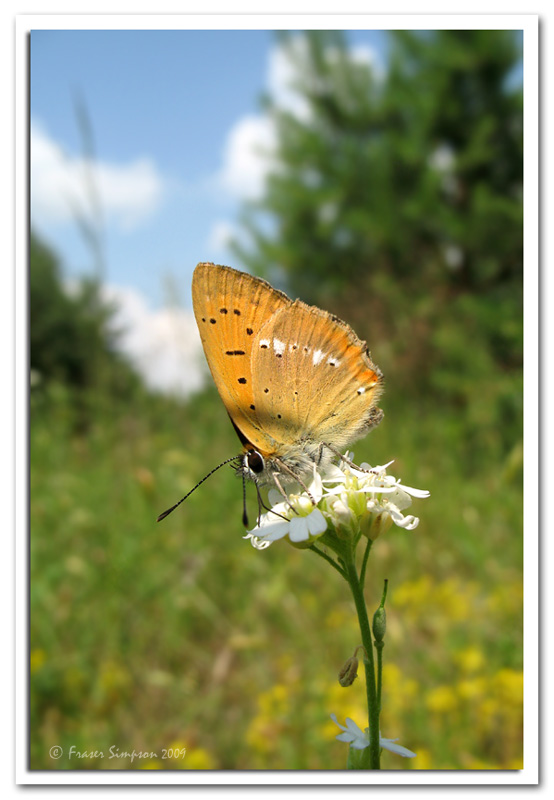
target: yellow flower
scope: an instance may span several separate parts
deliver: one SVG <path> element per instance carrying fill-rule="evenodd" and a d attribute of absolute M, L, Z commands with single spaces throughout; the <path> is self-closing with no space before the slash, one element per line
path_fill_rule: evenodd
<path fill-rule="evenodd" d="M 505 668 L 496 673 L 492 680 L 492 690 L 495 696 L 499 698 L 502 703 L 512 706 L 520 706 L 523 702 L 523 672 Z"/>
<path fill-rule="evenodd" d="M 440 686 L 435 689 L 430 691 L 427 695 L 426 702 L 427 707 L 432 711 L 440 713 L 452 712 L 458 706 L 458 699 L 452 688 L 448 686 Z"/>
<path fill-rule="evenodd" d="M 481 650 L 475 646 L 471 646 L 460 652 L 455 656 L 457 662 L 463 671 L 467 673 L 477 672 L 479 670 L 483 667 L 485 660 L 484 656 Z"/>
<path fill-rule="evenodd" d="M 467 679 L 459 682 L 456 686 L 456 691 L 463 700 L 474 700 L 478 698 L 484 697 L 487 690 L 486 682 L 484 678 L 480 677 L 480 678 Z"/>
<path fill-rule="evenodd" d="M 403 607 L 416 608 L 419 606 L 426 606 L 430 604 L 430 596 L 433 589 L 431 578 L 427 575 L 423 575 L 415 581 L 407 581 L 396 588 L 393 592 L 393 604 L 399 608 Z"/>
<path fill-rule="evenodd" d="M 473 759 L 467 767 L 467 769 L 474 770 L 482 770 L 503 769 L 503 766 L 499 764 L 495 764 L 479 759 Z"/>
<path fill-rule="evenodd" d="M 280 727 L 274 723 L 271 718 L 261 715 L 257 715 L 250 723 L 246 732 L 246 741 L 250 748 L 258 753 L 266 755 L 275 750 L 277 746 L 275 737 L 276 729 Z"/>
<path fill-rule="evenodd" d="M 208 751 L 202 748 L 194 748 L 187 752 L 184 765 L 186 769 L 199 770 L 211 770 L 216 768 L 215 761 Z"/>
<path fill-rule="evenodd" d="M 146 770 L 159 770 L 165 768 L 162 762 L 158 760 L 154 759 L 150 759 L 140 763 L 139 769 Z"/>
<path fill-rule="evenodd" d="M 288 687 L 283 684 L 277 684 L 260 695 L 258 699 L 258 706 L 262 714 L 272 717 L 287 715 L 290 706 L 289 697 L 290 693 Z"/>
<path fill-rule="evenodd" d="M 413 764 L 412 768 L 420 770 L 429 770 L 433 768 L 433 764 L 430 751 L 424 748 L 418 748 L 417 759 Z"/>

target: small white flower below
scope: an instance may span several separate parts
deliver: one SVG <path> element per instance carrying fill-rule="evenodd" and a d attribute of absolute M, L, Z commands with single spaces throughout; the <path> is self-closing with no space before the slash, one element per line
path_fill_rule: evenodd
<path fill-rule="evenodd" d="M 346 727 L 339 724 L 335 714 L 330 714 L 331 718 L 336 725 L 344 732 L 336 736 L 337 740 L 348 743 L 355 749 L 361 750 L 369 746 L 370 741 L 367 731 L 365 734 L 351 718 L 346 717 Z M 402 746 L 395 744 L 398 739 L 386 739 L 379 736 L 379 742 L 381 747 L 404 757 L 415 758 L 417 754 Z"/>

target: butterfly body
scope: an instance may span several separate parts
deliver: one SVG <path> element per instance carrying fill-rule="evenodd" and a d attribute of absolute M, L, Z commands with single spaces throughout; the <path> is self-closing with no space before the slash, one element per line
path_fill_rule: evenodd
<path fill-rule="evenodd" d="M 347 324 L 327 312 L 298 300 L 294 301 L 262 280 L 230 268 L 201 262 L 195 269 L 192 286 L 193 306 L 207 361 L 217 388 L 243 447 L 238 471 L 260 484 L 304 480 L 312 471 L 314 463 L 324 469 L 342 449 L 361 437 L 380 422 L 383 414 L 376 404 L 382 389 L 382 374 L 372 361 L 366 346 Z"/>

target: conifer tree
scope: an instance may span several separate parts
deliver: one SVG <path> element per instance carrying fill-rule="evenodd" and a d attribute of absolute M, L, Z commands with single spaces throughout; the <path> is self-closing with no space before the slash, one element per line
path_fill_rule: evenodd
<path fill-rule="evenodd" d="M 520 39 L 517 32 L 497 30 L 442 30 L 434 31 L 391 31 L 386 68 L 381 75 L 369 62 L 353 56 L 344 33 L 323 31 L 284 35 L 280 41 L 294 66 L 299 113 L 266 97 L 263 104 L 276 129 L 276 151 L 262 199 L 244 207 L 243 222 L 252 244 L 234 246 L 240 260 L 254 273 L 267 275 L 294 295 L 320 305 L 347 319 L 374 347 L 376 340 L 390 357 L 387 372 L 398 384 L 466 405 L 477 381 L 488 380 L 496 370 L 499 377 L 493 406 L 514 395 L 513 374 L 502 384 L 502 370 L 519 369 L 522 350 L 522 99 L 520 67 Z M 511 416 L 520 405 L 510 399 Z"/>

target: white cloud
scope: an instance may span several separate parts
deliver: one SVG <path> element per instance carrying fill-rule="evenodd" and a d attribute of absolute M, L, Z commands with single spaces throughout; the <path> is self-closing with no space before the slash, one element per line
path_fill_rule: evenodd
<path fill-rule="evenodd" d="M 212 226 L 207 245 L 208 252 L 212 250 L 218 253 L 224 252 L 228 246 L 231 240 L 237 236 L 237 230 L 234 224 L 226 220 L 218 220 Z"/>
<path fill-rule="evenodd" d="M 157 210 L 166 190 L 165 181 L 151 160 L 143 158 L 124 165 L 106 163 L 98 160 L 91 162 L 80 156 L 66 154 L 38 123 L 31 122 L 31 212 L 33 223 L 42 228 L 68 223 L 74 224 L 77 213 L 90 219 L 91 210 L 91 197 L 86 183 L 91 177 L 99 195 L 101 211 L 105 218 L 124 230 L 133 228 Z"/>
<path fill-rule="evenodd" d="M 305 99 L 296 89 L 294 85 L 298 77 L 298 68 L 294 61 L 298 60 L 300 64 L 307 58 L 306 40 L 298 35 L 291 44 L 293 59 L 291 59 L 288 51 L 281 46 L 277 45 L 272 47 L 269 54 L 268 67 L 267 88 L 275 103 L 282 109 L 288 111 L 301 120 L 308 120 L 311 114 L 310 106 Z"/>
<path fill-rule="evenodd" d="M 262 195 L 267 174 L 278 167 L 274 156 L 277 143 L 277 136 L 272 120 L 265 114 L 250 114 L 239 119 L 231 129 L 227 137 L 223 155 L 223 166 L 218 176 L 217 184 L 231 195 L 244 199 L 257 199 Z M 280 45 L 272 47 L 269 54 L 266 89 L 278 107 L 288 111 L 300 120 L 309 121 L 312 110 L 304 97 L 296 90 L 294 83 L 302 73 L 302 63 L 307 57 L 306 40 L 298 35 L 291 45 L 292 55 Z M 376 78 L 382 76 L 383 68 L 375 51 L 367 45 L 356 45 L 348 51 L 353 62 L 371 67 Z M 327 55 L 332 60 L 339 52 L 332 48 Z"/>
<path fill-rule="evenodd" d="M 263 190 L 265 178 L 272 163 L 272 155 L 275 145 L 275 131 L 270 119 L 261 115 L 248 115 L 240 119 L 232 128 L 227 138 L 224 151 L 224 161 L 219 180 L 224 190 L 240 197 L 253 199 L 259 197 Z"/>
<path fill-rule="evenodd" d="M 156 311 L 149 309 L 143 295 L 135 289 L 124 287 L 106 286 L 103 291 L 106 299 L 114 302 L 116 309 L 113 319 L 114 329 L 122 332 L 118 339 L 118 349 L 125 354 L 151 389 L 180 396 L 186 396 L 200 389 L 205 384 L 208 374 L 196 322 L 192 312 L 177 308 L 167 308 Z"/>

